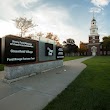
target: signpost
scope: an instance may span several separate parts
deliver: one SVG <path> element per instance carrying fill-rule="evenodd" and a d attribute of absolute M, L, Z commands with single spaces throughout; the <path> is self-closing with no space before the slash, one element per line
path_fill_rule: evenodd
<path fill-rule="evenodd" d="M 36 41 L 29 39 L 20 38 L 20 37 L 7 36 L 3 38 L 2 39 L 2 63 L 5 64 L 19 64 L 24 63 L 35 62 L 36 60 Z"/>

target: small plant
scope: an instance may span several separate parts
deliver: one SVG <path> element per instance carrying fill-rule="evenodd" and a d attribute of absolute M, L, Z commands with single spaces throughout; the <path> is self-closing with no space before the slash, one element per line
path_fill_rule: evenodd
<path fill-rule="evenodd" d="M 3 71 L 4 69 L 4 65 L 0 64 L 0 71 Z"/>

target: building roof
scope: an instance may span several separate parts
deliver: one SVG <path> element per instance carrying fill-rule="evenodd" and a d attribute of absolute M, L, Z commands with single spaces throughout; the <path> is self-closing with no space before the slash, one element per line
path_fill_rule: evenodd
<path fill-rule="evenodd" d="M 96 21 L 93 17 L 92 21 Z"/>

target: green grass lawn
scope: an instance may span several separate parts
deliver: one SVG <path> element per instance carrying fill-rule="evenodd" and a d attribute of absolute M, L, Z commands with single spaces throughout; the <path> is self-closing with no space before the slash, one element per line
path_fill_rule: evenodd
<path fill-rule="evenodd" d="M 110 56 L 97 56 L 83 62 L 87 65 L 87 68 L 83 70 L 81 74 L 60 94 L 50 103 L 42 110 L 110 110 Z"/>
<path fill-rule="evenodd" d="M 62 60 L 67 61 L 72 60 L 80 58 L 83 58 L 85 56 L 74 56 L 70 57 L 66 57 Z"/>

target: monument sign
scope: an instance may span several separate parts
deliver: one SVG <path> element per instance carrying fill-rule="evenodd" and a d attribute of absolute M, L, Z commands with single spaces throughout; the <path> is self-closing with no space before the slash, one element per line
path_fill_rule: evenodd
<path fill-rule="evenodd" d="M 28 39 L 21 38 L 19 37 L 8 36 L 3 38 L 2 39 L 2 59 L 3 57 L 2 62 L 4 64 L 18 64 L 22 63 L 35 62 L 36 60 L 36 41 Z"/>

